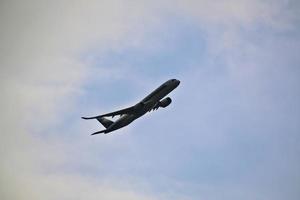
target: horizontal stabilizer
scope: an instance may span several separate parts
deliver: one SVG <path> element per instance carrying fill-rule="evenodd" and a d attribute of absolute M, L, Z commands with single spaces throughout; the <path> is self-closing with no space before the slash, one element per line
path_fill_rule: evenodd
<path fill-rule="evenodd" d="M 105 133 L 106 129 L 101 131 L 100 131 L 90 134 L 93 135 L 100 134 L 101 133 Z"/>

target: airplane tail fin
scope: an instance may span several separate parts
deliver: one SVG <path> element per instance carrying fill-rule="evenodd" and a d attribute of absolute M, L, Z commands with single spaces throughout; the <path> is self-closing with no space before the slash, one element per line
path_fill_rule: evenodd
<path fill-rule="evenodd" d="M 106 128 L 108 128 L 111 124 L 115 123 L 114 122 L 103 117 L 97 117 L 99 118 L 95 118 Z"/>

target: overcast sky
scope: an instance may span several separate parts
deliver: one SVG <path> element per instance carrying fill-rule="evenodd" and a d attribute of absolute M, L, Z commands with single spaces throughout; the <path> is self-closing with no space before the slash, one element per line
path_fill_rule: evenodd
<path fill-rule="evenodd" d="M 200 200 L 254 200 L 298 200 L 300 196 L 300 30 L 299 0 L 238 0 L 216 1 L 207 0 L 125 1 L 114 0 L 86 1 L 5 1 L 0 2 L 0 88 L 1 94 L 0 139 L 0 200 L 83 200 L 118 200 Z M 80 116 L 91 116 L 113 111 L 136 103 L 161 84 L 172 77 L 181 80 L 180 86 L 169 95 L 174 100 L 168 107 L 149 114 L 122 129 L 106 135 L 89 136 L 104 127 L 95 120 L 83 121 Z"/>

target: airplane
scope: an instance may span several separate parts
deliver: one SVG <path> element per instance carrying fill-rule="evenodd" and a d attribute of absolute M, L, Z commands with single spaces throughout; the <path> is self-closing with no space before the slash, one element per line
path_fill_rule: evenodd
<path fill-rule="evenodd" d="M 91 119 L 95 119 L 99 121 L 106 129 L 90 134 L 93 135 L 102 133 L 106 134 L 110 132 L 114 131 L 128 125 L 135 120 L 147 113 L 153 110 L 156 110 L 161 107 L 164 108 L 168 106 L 172 101 L 170 97 L 163 98 L 167 95 L 177 87 L 180 83 L 180 81 L 176 79 L 170 79 L 164 83 L 152 92 L 138 103 L 133 106 L 113 112 L 108 113 L 92 117 L 83 117 L 81 118 L 87 120 Z M 118 115 L 120 118 L 114 122 L 104 117 L 113 117 Z"/>

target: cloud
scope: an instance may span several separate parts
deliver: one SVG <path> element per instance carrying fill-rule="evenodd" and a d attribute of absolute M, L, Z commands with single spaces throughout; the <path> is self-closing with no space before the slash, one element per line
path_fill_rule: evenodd
<path fill-rule="evenodd" d="M 1 2 L 1 27 L 3 31 L 1 37 L 1 89 L 2 93 L 1 108 L 3 114 L 1 118 L 1 156 L 3 163 L 0 170 L 1 174 L 1 199 L 38 199 L 42 197 L 47 199 L 58 199 L 71 198 L 73 194 L 70 190 L 80 191 L 84 189 L 90 191 L 94 189 L 96 194 L 91 194 L 91 198 L 107 197 L 107 199 L 115 199 L 121 196 L 125 198 L 147 199 L 131 191 L 118 191 L 113 185 L 105 186 L 101 183 L 92 183 L 82 177 L 73 177 L 69 178 L 63 175 L 45 174 L 44 170 L 50 169 L 54 166 L 60 166 L 69 160 L 63 146 L 58 145 L 58 141 L 53 139 L 53 132 L 43 139 L 43 134 L 50 128 L 60 124 L 75 105 L 73 100 L 82 92 L 80 88 L 88 76 L 88 69 L 81 61 L 78 54 L 87 47 L 94 45 L 99 45 L 106 49 L 115 46 L 127 37 L 128 31 L 137 25 L 137 16 L 142 17 L 145 9 L 142 4 L 125 4 L 119 1 L 91 1 L 87 4 L 82 1 L 68 2 L 49 2 L 29 1 L 25 2 L 11 1 Z M 70 192 L 64 196 L 64 189 Z M 84 198 L 74 195 L 76 199 Z M 90 195 L 84 191 L 82 195 Z M 104 76 L 100 73 L 98 77 Z"/>
<path fill-rule="evenodd" d="M 181 199 L 189 197 L 193 199 L 199 188 L 202 195 L 212 199 L 216 198 L 214 189 L 226 194 L 227 198 L 245 197 L 258 191 L 257 198 L 266 191 L 265 197 L 270 197 L 269 179 L 277 171 L 280 175 L 273 186 L 279 189 L 281 185 L 277 182 L 298 183 L 299 179 L 291 177 L 287 179 L 296 169 L 298 162 L 291 162 L 296 148 L 292 148 L 287 151 L 291 157 L 286 160 L 287 166 L 283 165 L 268 173 L 263 173 L 275 164 L 279 164 L 281 159 L 272 154 L 274 161 L 268 160 L 257 167 L 256 175 L 246 184 L 248 176 L 244 177 L 239 188 L 235 183 L 230 186 L 195 183 L 188 176 L 200 177 L 192 173 L 185 175 L 186 165 L 182 161 L 201 167 L 198 162 L 192 162 L 196 153 L 203 155 L 209 151 L 208 157 L 216 158 L 200 169 L 204 172 L 220 172 L 216 166 L 222 161 L 213 150 L 224 150 L 223 156 L 239 151 L 248 153 L 247 148 L 241 148 L 238 141 L 228 135 L 234 124 L 226 114 L 234 108 L 236 102 L 245 115 L 240 116 L 240 110 L 229 116 L 237 120 L 242 116 L 247 119 L 262 115 L 259 119 L 271 117 L 270 113 L 287 117 L 286 124 L 282 124 L 281 118 L 269 119 L 268 123 L 276 122 L 280 130 L 290 125 L 293 129 L 290 133 L 298 132 L 299 128 L 295 123 L 300 115 L 296 108 L 292 116 L 288 111 L 298 98 L 297 88 L 299 72 L 290 66 L 286 72 L 284 64 L 288 61 L 292 67 L 300 63 L 297 57 L 299 37 L 272 36 L 278 34 L 286 34 L 298 32 L 295 26 L 298 19 L 296 13 L 298 5 L 294 2 L 248 1 L 234 1 L 214 2 L 206 1 L 171 1 L 157 2 L 133 1 L 129 2 L 117 1 L 68 1 L 52 2 L 29 1 L 25 2 L 13 1 L 1 2 L 1 66 L 0 70 L 1 104 L 2 115 L 0 119 L 1 135 L 1 155 L 2 163 L 0 168 L 1 184 L 0 199 L 121 199 Z M 82 109 L 81 95 L 87 93 L 84 86 L 96 83 L 99 78 L 107 82 L 100 82 L 101 86 L 107 86 L 111 79 L 124 79 L 123 73 L 133 68 L 124 65 L 111 69 L 104 63 L 96 67 L 91 65 L 89 57 L 82 59 L 83 54 L 91 55 L 95 48 L 99 53 L 116 52 L 122 53 L 129 49 L 152 51 L 153 55 L 159 50 L 168 50 L 161 41 L 173 36 L 174 32 L 162 28 L 168 27 L 169 19 L 176 16 L 184 19 L 201 30 L 206 44 L 208 58 L 202 63 L 198 60 L 186 73 L 180 72 L 186 96 L 192 103 L 179 98 L 182 107 L 180 111 L 188 116 L 194 111 L 195 102 L 202 102 L 203 115 L 193 116 L 189 121 L 197 124 L 201 118 L 206 131 L 202 149 L 197 148 L 198 132 L 192 131 L 190 137 L 195 140 L 186 139 L 174 130 L 172 135 L 160 135 L 173 147 L 168 149 L 162 144 L 143 136 L 129 134 L 123 137 L 119 134 L 113 135 L 107 139 L 92 141 L 83 134 L 85 125 L 69 120 Z M 150 83 L 157 79 L 135 71 L 134 82 L 150 88 Z M 285 139 L 268 145 L 269 152 L 283 144 L 296 144 Z M 207 96 L 213 96 L 213 100 L 187 89 L 200 84 L 199 90 L 206 91 Z M 148 185 L 144 177 L 151 175 L 151 171 L 166 173 L 165 177 L 157 175 Z M 156 146 L 161 152 L 147 152 L 140 144 Z M 224 158 L 231 163 L 243 157 L 240 153 Z M 166 191 L 156 191 L 151 184 L 158 180 Z M 223 172 L 231 174 L 230 167 L 239 167 L 243 164 L 224 165 Z M 283 76 L 284 82 L 276 93 L 271 85 L 275 82 L 279 83 Z M 296 190 L 284 188 L 283 194 L 291 194 L 291 199 L 297 195 Z M 245 127 L 261 124 L 254 121 L 241 120 Z M 110 154 L 118 158 L 121 150 L 124 158 L 117 161 L 107 155 L 106 147 Z M 179 115 L 171 119 L 186 128 Z M 98 171 L 106 169 L 107 174 L 111 171 L 120 173 L 107 175 L 110 180 Z M 171 150 L 175 150 L 180 161 L 168 161 L 164 158 L 176 159 Z M 167 186 L 171 181 L 173 187 L 182 191 L 182 195 Z M 131 165 L 131 161 L 145 169 L 140 171 Z M 249 160 L 244 163 L 251 164 L 251 156 L 258 155 L 249 153 Z M 269 180 L 256 179 L 257 173 Z M 230 94 L 240 98 L 233 103 Z M 163 130 L 172 130 L 172 124 L 168 124 Z M 269 132 L 273 130 L 271 126 L 262 125 Z M 285 93 L 288 99 L 275 98 Z M 136 129 L 142 133 L 141 124 L 136 124 Z M 215 119 L 219 120 L 220 129 L 215 126 Z M 259 143 L 256 138 L 248 136 L 251 141 Z M 254 132 L 261 133 L 261 129 L 248 129 Z M 164 36 L 160 38 L 160 30 L 165 30 Z M 224 104 L 218 106 L 221 95 Z M 85 167 L 95 173 L 87 174 Z M 130 82 L 132 78 L 127 74 L 126 80 Z M 227 149 L 230 144 L 237 145 L 231 149 Z M 158 120 L 165 116 L 157 114 Z M 218 137 L 208 134 L 213 131 Z M 255 184 L 262 186 L 261 192 Z M 225 70 L 225 76 L 218 71 Z M 157 161 L 155 168 L 151 161 Z M 167 165 L 171 163 L 177 164 L 172 167 Z M 150 122 L 147 126 L 156 126 Z M 217 62 L 224 64 L 221 68 Z M 133 160 L 125 160 L 133 156 Z M 188 167 L 193 173 L 195 169 Z M 115 177 L 120 175 L 120 181 Z M 180 143 L 175 139 L 181 138 Z M 206 180 L 211 178 L 209 173 Z M 122 176 L 125 171 L 128 175 Z"/>

